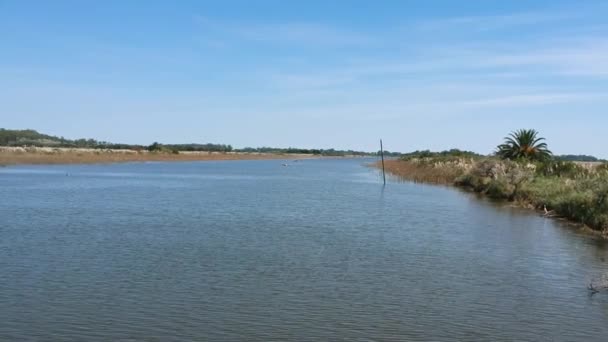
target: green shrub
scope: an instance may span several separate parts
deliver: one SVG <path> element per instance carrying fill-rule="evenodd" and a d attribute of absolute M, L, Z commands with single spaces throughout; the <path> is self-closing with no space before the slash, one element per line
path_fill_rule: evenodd
<path fill-rule="evenodd" d="M 567 177 L 572 178 L 579 178 L 588 176 L 591 173 L 588 169 L 581 165 L 574 162 L 569 161 L 549 160 L 550 161 L 540 162 L 536 164 L 536 170 L 538 174 L 545 176 Z"/>
<path fill-rule="evenodd" d="M 593 207 L 594 197 L 591 191 L 574 191 L 563 194 L 551 200 L 550 206 L 561 215 L 582 223 L 588 222 L 593 212 Z"/>
<path fill-rule="evenodd" d="M 157 152 L 162 150 L 162 145 L 157 142 L 154 142 L 154 143 L 150 145 L 147 147 L 148 151 L 153 152 Z"/>
<path fill-rule="evenodd" d="M 513 195 L 515 189 L 514 185 L 510 184 L 506 179 L 503 178 L 490 181 L 487 187 L 486 194 L 492 198 L 501 199 L 510 199 Z"/>
<path fill-rule="evenodd" d="M 489 177 L 486 177 L 475 175 L 469 172 L 464 174 L 456 179 L 455 184 L 461 186 L 469 188 L 476 192 L 480 192 L 481 193 L 486 191 L 491 180 Z"/>

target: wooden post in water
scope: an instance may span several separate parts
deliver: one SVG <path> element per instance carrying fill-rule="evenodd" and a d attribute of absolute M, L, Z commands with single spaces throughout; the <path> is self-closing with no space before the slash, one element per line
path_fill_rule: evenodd
<path fill-rule="evenodd" d="M 383 149 L 382 139 L 380 139 L 380 145 L 381 151 L 380 149 L 381 155 L 382 164 L 383 178 L 383 185 L 386 185 L 385 170 L 384 160 Z"/>

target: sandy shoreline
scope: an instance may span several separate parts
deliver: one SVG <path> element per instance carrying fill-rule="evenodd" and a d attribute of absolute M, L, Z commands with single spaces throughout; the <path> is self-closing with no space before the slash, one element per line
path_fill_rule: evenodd
<path fill-rule="evenodd" d="M 235 152 L 201 152 L 183 151 L 178 154 L 161 152 L 155 152 L 128 150 L 108 149 L 66 148 L 32 147 L 0 147 L 0 166 L 19 165 L 64 164 L 86 164 L 132 162 L 159 161 L 201 161 L 224 160 L 253 160 L 276 159 L 302 159 L 319 158 L 319 156 L 308 154 L 249 153 Z"/>

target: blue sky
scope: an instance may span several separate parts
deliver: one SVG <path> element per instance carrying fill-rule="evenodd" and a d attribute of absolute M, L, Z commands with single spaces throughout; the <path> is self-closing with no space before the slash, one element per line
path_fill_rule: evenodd
<path fill-rule="evenodd" d="M 555 153 L 593 154 L 608 159 L 608 115 L 608 3 L 604 1 L 150 1 L 0 1 L 0 128 L 29 128 L 70 138 L 85 137 L 128 143 L 175 142 L 224 142 L 237 146 L 284 146 L 374 150 L 382 137 L 388 150 L 445 149 L 456 147 L 489 154 L 510 130 L 535 127 L 544 136 Z"/>

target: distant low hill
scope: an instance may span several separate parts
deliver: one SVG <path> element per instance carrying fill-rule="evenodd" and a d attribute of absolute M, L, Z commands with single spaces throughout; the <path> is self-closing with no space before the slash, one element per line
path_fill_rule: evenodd
<path fill-rule="evenodd" d="M 65 139 L 40 133 L 34 130 L 9 130 L 0 128 L 0 146 L 19 146 L 24 145 L 47 146 L 60 145 L 66 142 Z"/>
<path fill-rule="evenodd" d="M 115 149 L 124 149 L 175 152 L 184 151 L 227 152 L 246 152 L 269 153 L 296 154 L 311 154 L 329 156 L 344 156 L 348 155 L 367 156 L 374 156 L 378 153 L 347 150 L 323 149 L 284 148 L 266 147 L 248 147 L 240 149 L 234 149 L 231 145 L 223 144 L 214 144 L 210 143 L 202 144 L 195 143 L 187 144 L 161 144 L 156 142 L 148 146 L 133 144 L 126 144 L 114 143 L 92 139 L 77 139 L 73 140 L 55 136 L 44 134 L 32 129 L 20 130 L 12 130 L 0 128 L 0 146 L 26 146 L 49 147 L 84 148 Z M 400 153 L 384 151 L 386 156 L 399 156 Z"/>
<path fill-rule="evenodd" d="M 559 156 L 555 156 L 555 159 L 563 161 L 570 161 L 589 162 L 598 162 L 607 161 L 605 160 L 599 159 L 593 156 L 587 155 L 557 155 Z"/>

